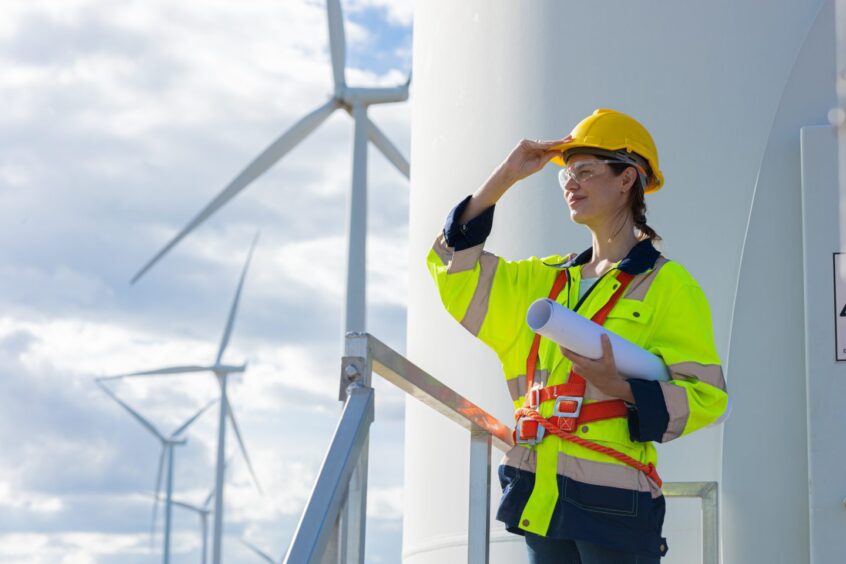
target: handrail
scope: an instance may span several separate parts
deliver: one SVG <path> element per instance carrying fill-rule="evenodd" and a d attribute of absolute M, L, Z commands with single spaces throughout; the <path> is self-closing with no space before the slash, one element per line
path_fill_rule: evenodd
<path fill-rule="evenodd" d="M 663 483 L 662 492 L 666 498 L 700 498 L 702 515 L 702 537 L 703 555 L 702 560 L 703 564 L 719 564 L 719 490 L 717 482 L 681 482 Z"/>
<path fill-rule="evenodd" d="M 470 432 L 470 478 L 468 530 L 468 564 L 487 564 L 489 555 L 491 446 L 506 451 L 512 447 L 511 429 L 493 416 L 456 392 L 368 333 L 347 333 L 342 361 L 339 399 L 345 402 L 341 418 L 317 480 L 284 561 L 288 564 L 363 564 L 364 550 L 369 426 L 373 420 L 375 395 L 370 380 L 374 372 Z M 702 499 L 703 525 L 703 564 L 719 564 L 718 493 L 716 482 L 664 483 L 664 495 L 668 497 L 698 497 Z"/>
<path fill-rule="evenodd" d="M 354 385 L 350 390 L 342 415 L 322 465 L 321 470 L 284 561 L 291 564 L 317 564 L 324 561 L 324 552 L 338 553 L 337 543 L 333 537 L 337 536 L 337 521 L 348 493 L 350 481 L 366 451 L 363 447 L 367 442 L 369 427 L 374 415 L 374 396 L 372 388 Z M 346 557 L 340 562 L 347 562 Z"/>
<path fill-rule="evenodd" d="M 372 364 L 370 369 L 405 392 L 469 431 L 480 428 L 492 436 L 493 445 L 504 452 L 512 447 L 511 429 L 495 417 L 462 396 L 389 347 L 372 335 L 365 333 L 348 333 L 346 339 L 346 355 L 342 360 L 342 392 L 350 384 L 358 380 L 358 375 L 367 372 L 359 359 L 369 359 Z M 347 371 L 349 366 L 354 367 L 354 371 Z M 371 385 L 368 380 L 365 385 Z"/>

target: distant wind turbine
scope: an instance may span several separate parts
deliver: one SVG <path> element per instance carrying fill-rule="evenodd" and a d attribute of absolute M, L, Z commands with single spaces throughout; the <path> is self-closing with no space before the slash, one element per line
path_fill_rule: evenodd
<path fill-rule="evenodd" d="M 197 514 L 200 520 L 200 527 L 202 540 L 201 551 L 201 563 L 206 564 L 207 560 L 208 528 L 208 517 L 213 511 L 208 507 L 213 497 L 213 492 L 204 504 L 200 506 L 194 505 L 182 500 L 172 500 L 174 505 L 193 512 Z"/>
<path fill-rule="evenodd" d="M 327 0 L 327 9 L 334 92 L 331 99 L 301 119 L 263 151 L 242 171 L 132 278 L 133 284 L 187 235 L 264 173 L 301 142 L 337 109 L 343 109 L 353 117 L 355 126 L 354 134 L 352 186 L 348 208 L 348 247 L 344 327 L 346 332 L 365 330 L 367 190 L 367 140 L 369 139 L 405 177 L 409 177 L 409 164 L 403 155 L 367 116 L 367 110 L 370 105 L 404 101 L 408 99 L 410 76 L 405 84 L 387 88 L 360 88 L 347 86 L 345 77 L 346 49 L 343 17 L 339 0 Z"/>
<path fill-rule="evenodd" d="M 163 556 L 163 564 L 170 564 L 170 543 L 174 461 L 173 456 L 173 447 L 177 445 L 184 445 L 187 440 L 179 436 L 184 432 L 206 411 L 218 400 L 210 402 L 199 410 L 167 437 L 162 434 L 152 423 L 118 397 L 115 393 L 104 384 L 102 379 L 97 379 L 97 383 L 100 388 L 139 422 L 149 431 L 158 438 L 162 445 L 162 449 L 159 461 L 156 484 L 152 529 L 151 533 L 155 531 L 156 512 L 160 497 L 161 482 L 163 466 L 167 464 L 167 474 L 165 504 L 165 518 Z"/>
<path fill-rule="evenodd" d="M 207 366 L 196 365 L 175 367 L 131 373 L 107 378 L 112 379 L 130 377 L 168 375 L 204 372 L 211 372 L 215 374 L 220 386 L 220 406 L 216 468 L 213 544 L 213 563 L 220 564 L 222 541 L 224 485 L 224 463 L 226 424 L 227 417 L 231 424 L 241 451 L 257 489 L 263 493 L 245 446 L 233 411 L 227 395 L 227 381 L 229 374 L 245 372 L 246 365 L 235 366 L 222 364 L 222 359 L 231 336 L 235 321 L 245 279 L 259 235 L 257 232 L 250 248 L 238 284 L 214 364 Z"/>
<path fill-rule="evenodd" d="M 206 564 L 208 551 L 207 547 L 208 533 L 208 517 L 212 512 L 210 505 L 215 496 L 215 488 L 212 488 L 200 506 L 177 499 L 172 499 L 172 504 L 176 506 L 195 513 L 200 518 L 200 527 L 202 543 L 201 548 L 201 563 Z M 224 465 L 225 469 L 228 468 L 232 460 L 231 456 Z M 160 494 L 157 499 L 162 500 Z"/>

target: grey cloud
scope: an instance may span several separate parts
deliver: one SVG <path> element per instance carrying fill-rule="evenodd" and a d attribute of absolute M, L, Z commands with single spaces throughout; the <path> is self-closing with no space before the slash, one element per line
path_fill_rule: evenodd
<path fill-rule="evenodd" d="M 19 329 L 3 337 L 0 341 L 0 352 L 4 357 L 7 355 L 12 358 L 17 357 L 22 353 L 29 349 L 31 345 L 38 341 L 37 337 L 30 331 Z"/>
<path fill-rule="evenodd" d="M 30 13 L 22 17 L 8 44 L 9 49 L 8 54 L 21 62 L 42 65 L 67 65 L 79 57 L 98 53 L 111 55 L 118 54 L 136 56 L 145 50 L 149 43 L 141 34 L 127 29 L 117 29 L 103 22 L 98 15 L 96 10 L 89 10 L 84 14 L 80 14 L 75 18 L 60 18 L 44 13 Z"/>

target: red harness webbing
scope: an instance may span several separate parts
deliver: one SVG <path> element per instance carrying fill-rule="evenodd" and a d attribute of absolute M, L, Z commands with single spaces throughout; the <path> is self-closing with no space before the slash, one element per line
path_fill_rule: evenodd
<path fill-rule="evenodd" d="M 598 402 L 581 406 L 579 417 L 555 416 L 546 419 L 538 413 L 537 409 L 541 403 L 564 396 L 576 398 L 572 403 L 579 403 L 585 392 L 586 381 L 572 369 L 566 383 L 548 387 L 532 392 L 539 351 L 540 335 L 536 333 L 527 359 L 526 378 L 526 405 L 515 412 L 515 419 L 527 418 L 536 424 L 515 428 L 515 441 L 517 432 L 524 430 L 537 436 L 538 426 L 542 426 L 546 431 L 562 439 L 614 458 L 642 472 L 660 488 L 662 481 L 652 463 L 645 465 L 621 452 L 577 436 L 570 433 L 581 423 L 628 416 L 628 408 L 623 400 L 614 400 Z M 600 325 L 604 324 L 610 312 L 622 296 L 635 276 L 621 271 L 616 278 L 620 285 L 605 305 L 592 317 L 592 321 Z M 549 295 L 549 299 L 556 300 L 567 283 L 567 271 L 562 269 L 557 275 Z"/>
<path fill-rule="evenodd" d="M 538 358 L 541 335 L 535 334 L 530 352 L 527 358 L 526 379 L 526 391 L 531 390 L 533 383 L 534 375 Z M 555 301 L 567 283 L 568 280 L 567 271 L 563 269 L 557 274 L 548 298 Z"/>

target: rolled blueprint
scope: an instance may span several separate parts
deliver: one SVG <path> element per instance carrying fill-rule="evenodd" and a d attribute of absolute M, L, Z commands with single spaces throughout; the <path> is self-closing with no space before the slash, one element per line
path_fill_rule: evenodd
<path fill-rule="evenodd" d="M 620 373 L 628 377 L 650 380 L 670 380 L 667 369 L 661 358 L 653 354 L 550 299 L 539 299 L 532 304 L 527 313 L 527 322 L 533 331 L 585 357 L 596 359 L 602 357 L 602 347 L 600 337 L 603 333 L 609 336 L 616 364 Z"/>

